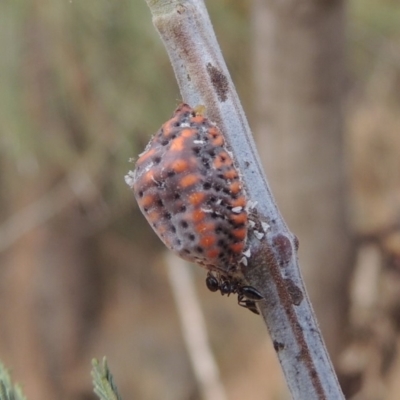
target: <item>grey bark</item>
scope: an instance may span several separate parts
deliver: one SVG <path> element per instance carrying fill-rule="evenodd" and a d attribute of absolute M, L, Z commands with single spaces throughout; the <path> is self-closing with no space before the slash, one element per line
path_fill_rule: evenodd
<path fill-rule="evenodd" d="M 153 15 L 153 21 L 161 36 L 170 58 L 181 92 L 183 100 L 192 106 L 198 104 L 205 105 L 208 117 L 219 126 L 242 174 L 243 183 L 247 191 L 249 208 L 256 221 L 253 227 L 249 226 L 248 244 L 250 252 L 248 262 L 243 264 L 241 270 L 244 280 L 259 290 L 265 300 L 258 302 L 259 309 L 267 325 L 291 393 L 294 399 L 343 399 L 342 394 L 314 317 L 313 311 L 304 287 L 297 260 L 297 239 L 288 229 L 280 214 L 263 173 L 250 129 L 217 42 L 203 2 L 199 0 L 175 1 L 165 2 L 158 0 L 147 0 Z"/>

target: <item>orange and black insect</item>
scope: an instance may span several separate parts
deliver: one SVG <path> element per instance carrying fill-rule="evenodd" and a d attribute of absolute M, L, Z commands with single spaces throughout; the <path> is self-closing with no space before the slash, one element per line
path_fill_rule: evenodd
<path fill-rule="evenodd" d="M 231 154 L 227 148 L 224 137 L 218 127 L 203 115 L 186 104 L 182 104 L 176 109 L 172 118 L 166 122 L 152 138 L 144 151 L 137 160 L 135 170 L 126 176 L 126 180 L 133 190 L 140 209 L 156 233 L 167 247 L 184 259 L 198 264 L 211 271 L 223 272 L 225 276 L 232 276 L 237 269 L 246 246 L 248 226 L 248 216 L 246 208 L 247 200 L 243 185 Z"/>

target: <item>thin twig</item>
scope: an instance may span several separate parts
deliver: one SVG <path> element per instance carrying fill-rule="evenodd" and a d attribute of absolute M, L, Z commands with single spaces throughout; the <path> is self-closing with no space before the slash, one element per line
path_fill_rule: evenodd
<path fill-rule="evenodd" d="M 271 193 L 259 159 L 250 129 L 214 34 L 203 0 L 146 0 L 153 15 L 153 22 L 160 34 L 169 55 L 184 101 L 192 106 L 205 105 L 208 118 L 216 123 L 223 133 L 240 170 L 249 200 L 255 205 L 253 213 L 258 225 L 249 233 L 249 243 L 251 254 L 247 267 L 242 270 L 245 280 L 260 291 L 267 300 L 260 302 L 260 310 L 266 322 L 290 390 L 294 399 L 320 400 L 325 399 L 344 399 L 328 355 L 303 283 L 297 260 L 297 239 L 288 229 L 276 205 Z"/>
<path fill-rule="evenodd" d="M 166 257 L 166 262 L 170 281 L 177 306 L 182 327 L 183 334 L 196 379 L 204 400 L 227 400 L 224 388 L 220 380 L 218 367 L 209 344 L 206 326 L 200 305 L 198 299 L 191 274 L 187 267 L 187 263 L 169 252 Z"/>

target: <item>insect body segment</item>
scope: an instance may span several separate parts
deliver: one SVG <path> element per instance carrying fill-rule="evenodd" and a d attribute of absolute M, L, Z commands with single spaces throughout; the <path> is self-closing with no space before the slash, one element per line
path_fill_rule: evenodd
<path fill-rule="evenodd" d="M 231 279 L 227 277 L 216 276 L 209 272 L 208 272 L 206 280 L 206 285 L 209 290 L 213 292 L 220 291 L 222 295 L 238 294 L 238 304 L 243 307 L 248 309 L 254 313 L 259 315 L 259 312 L 256 306 L 256 302 L 262 300 L 263 297 L 254 287 L 250 286 L 242 285 L 240 281 L 236 279 Z"/>

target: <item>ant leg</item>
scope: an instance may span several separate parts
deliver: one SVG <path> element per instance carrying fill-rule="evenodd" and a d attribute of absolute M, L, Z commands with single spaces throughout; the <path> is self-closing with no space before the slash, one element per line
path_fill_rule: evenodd
<path fill-rule="evenodd" d="M 239 295 L 238 298 L 238 304 L 243 307 L 248 309 L 252 312 L 258 315 L 259 315 L 259 312 L 256 306 L 256 302 L 245 298 L 244 295 Z"/>
<path fill-rule="evenodd" d="M 247 300 L 246 303 L 246 308 L 250 310 L 252 312 L 257 315 L 261 315 L 260 314 L 258 310 L 255 302 L 251 300 Z"/>

